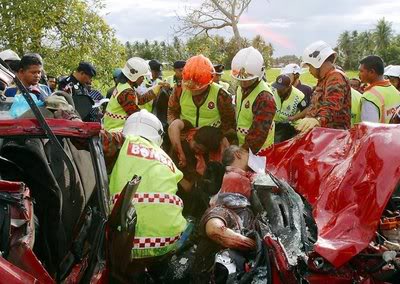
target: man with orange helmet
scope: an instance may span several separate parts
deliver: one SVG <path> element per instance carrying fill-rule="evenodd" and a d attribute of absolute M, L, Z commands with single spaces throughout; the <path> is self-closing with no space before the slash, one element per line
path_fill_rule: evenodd
<path fill-rule="evenodd" d="M 169 101 L 168 112 L 168 121 L 170 125 L 169 131 L 169 135 L 173 149 L 177 152 L 181 167 L 186 166 L 185 157 L 181 145 L 181 133 L 182 129 L 199 128 L 205 126 L 212 126 L 220 128 L 224 134 L 233 133 L 236 126 L 234 109 L 231 96 L 219 85 L 213 82 L 213 73 L 215 73 L 214 67 L 209 59 L 202 55 L 198 55 L 190 58 L 185 65 L 182 76 L 183 80 L 182 84 L 183 88 L 176 88 Z"/>

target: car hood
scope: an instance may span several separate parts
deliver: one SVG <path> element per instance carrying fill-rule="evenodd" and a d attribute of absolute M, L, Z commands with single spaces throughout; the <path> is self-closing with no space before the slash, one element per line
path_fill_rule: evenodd
<path fill-rule="evenodd" d="M 317 128 L 306 134 L 276 145 L 260 154 L 267 157 L 267 170 L 276 176 L 287 181 L 300 194 L 306 198 L 313 208 L 313 215 L 318 228 L 318 239 L 314 246 L 314 250 L 336 267 L 343 265 L 365 248 L 374 237 L 383 211 L 400 179 L 400 126 L 366 123 L 362 123 L 347 131 L 322 128 Z"/>

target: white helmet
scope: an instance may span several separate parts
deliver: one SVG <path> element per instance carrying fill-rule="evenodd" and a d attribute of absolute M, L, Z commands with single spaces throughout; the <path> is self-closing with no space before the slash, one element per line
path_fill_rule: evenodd
<path fill-rule="evenodd" d="M 390 65 L 390 67 L 389 68 L 385 68 L 385 72 L 384 74 L 385 76 L 394 77 L 400 78 L 400 65 Z"/>
<path fill-rule="evenodd" d="M 323 41 L 318 41 L 309 45 L 304 51 L 302 59 L 304 61 L 300 64 L 303 68 L 306 64 L 312 65 L 316 69 L 320 68 L 325 61 L 329 57 L 333 54 L 335 54 L 335 58 L 334 61 L 336 60 L 337 54 L 331 47 L 330 45 Z"/>
<path fill-rule="evenodd" d="M 251 46 L 250 47 L 242 49 L 235 55 L 232 61 L 231 68 L 232 68 L 231 72 L 231 76 L 236 79 L 240 81 L 248 81 L 257 78 L 262 78 L 264 74 L 265 65 L 264 64 L 264 60 L 262 54 L 258 50 Z"/>
<path fill-rule="evenodd" d="M 1 52 L 0 53 L 0 57 L 3 61 L 20 60 L 21 60 L 17 53 L 11 50 L 12 49 L 8 49 Z"/>
<path fill-rule="evenodd" d="M 133 57 L 128 60 L 125 65 L 122 69 L 122 72 L 130 81 L 135 82 L 137 81 L 139 77 L 144 76 L 150 74 L 150 71 L 148 63 L 143 59 L 138 57 Z"/>
<path fill-rule="evenodd" d="M 163 135 L 164 133 L 162 124 L 160 120 L 153 114 L 148 112 L 148 111 L 144 109 L 131 115 L 130 115 L 125 123 L 124 127 L 122 131 L 125 136 L 129 135 L 140 136 L 145 138 L 155 143 L 159 146 L 161 146 L 163 139 Z"/>
<path fill-rule="evenodd" d="M 287 65 L 283 68 L 281 70 L 281 75 L 298 74 L 302 74 L 302 68 L 297 64 L 292 63 Z"/>

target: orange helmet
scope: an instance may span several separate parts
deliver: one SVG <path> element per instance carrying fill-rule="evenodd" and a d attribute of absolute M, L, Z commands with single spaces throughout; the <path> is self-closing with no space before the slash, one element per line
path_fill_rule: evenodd
<path fill-rule="evenodd" d="M 183 80 L 183 84 L 188 90 L 193 91 L 201 89 L 206 86 L 212 83 L 213 79 L 214 68 L 210 60 L 206 57 L 202 55 L 198 55 L 190 58 L 186 63 L 185 67 L 184 67 L 182 76 Z"/>

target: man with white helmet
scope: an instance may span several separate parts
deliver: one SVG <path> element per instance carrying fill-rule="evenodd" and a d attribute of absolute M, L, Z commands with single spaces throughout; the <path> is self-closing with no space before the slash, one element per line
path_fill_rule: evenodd
<path fill-rule="evenodd" d="M 302 69 L 298 64 L 293 63 L 286 65 L 281 71 L 281 75 L 288 75 L 290 78 L 292 82 L 292 86 L 299 90 L 304 94 L 304 98 L 299 106 L 301 112 L 300 112 L 293 116 L 289 117 L 290 122 L 291 121 L 295 121 L 301 118 L 304 118 L 307 112 L 307 108 L 309 107 L 311 103 L 311 99 L 313 91 L 311 87 L 302 83 L 300 80 L 300 76 L 302 73 Z"/>
<path fill-rule="evenodd" d="M 384 75 L 396 89 L 400 91 L 400 65 L 391 65 L 389 68 L 385 69 Z"/>
<path fill-rule="evenodd" d="M 104 126 L 107 131 L 116 131 L 121 130 L 124 125 L 127 118 L 134 113 L 140 111 L 139 105 L 143 105 L 157 97 L 163 84 L 161 83 L 148 90 L 145 94 L 139 95 L 136 89 L 142 84 L 145 75 L 146 75 L 150 72 L 148 63 L 144 59 L 137 57 L 133 57 L 128 60 L 117 79 L 118 83 L 108 103 L 104 117 Z"/>
<path fill-rule="evenodd" d="M 135 276 L 146 270 L 152 272 L 152 266 L 165 261 L 178 246 L 178 241 L 188 224 L 182 215 L 183 202 L 176 194 L 178 189 L 177 185 L 183 176 L 168 155 L 160 148 L 163 138 L 163 125 L 157 117 L 146 110 L 142 110 L 129 116 L 123 128 L 124 141 L 110 177 L 110 193 L 115 201 L 127 183 L 136 175 L 141 176 L 141 181 L 133 197 L 133 204 L 136 211 L 137 219 L 134 230 L 133 246 L 131 251 L 115 251 L 111 253 L 121 255 L 121 259 L 128 259 L 128 263 L 118 263 L 113 266 L 113 274 L 117 273 L 118 277 L 136 283 Z M 121 133 L 107 133 L 111 135 L 121 135 Z M 111 258 L 116 259 L 115 254 Z"/>
<path fill-rule="evenodd" d="M 315 91 L 312 98 L 312 104 L 305 118 L 301 119 L 296 126 L 297 130 L 303 133 L 308 131 L 317 126 L 322 127 L 340 129 L 349 129 L 351 125 L 351 89 L 349 81 L 346 75 L 341 71 L 335 68 L 334 63 L 337 57 L 337 53 L 324 41 L 317 41 L 308 46 L 304 52 L 302 66 L 308 66 L 310 72 L 318 81 Z"/>
<path fill-rule="evenodd" d="M 232 66 L 231 76 L 239 82 L 239 86 L 237 90 L 236 100 L 237 135 L 239 142 L 239 146 L 241 146 L 246 150 L 250 149 L 255 154 L 261 150 L 271 146 L 274 142 L 274 124 L 273 120 L 276 111 L 276 107 L 273 95 L 271 89 L 263 79 L 265 66 L 264 65 L 264 60 L 260 52 L 253 47 L 249 47 L 240 50 L 235 56 L 232 61 L 231 68 Z"/>
<path fill-rule="evenodd" d="M 19 63 L 21 59 L 18 55 L 17 53 L 10 49 L 8 49 L 1 52 L 0 53 L 0 58 L 8 64 L 11 69 L 14 73 L 18 72 L 19 68 Z"/>
<path fill-rule="evenodd" d="M 390 81 L 384 79 L 384 61 L 378 56 L 371 55 L 364 58 L 360 61 L 359 72 L 359 76 L 362 82 L 368 84 L 361 98 L 361 120 L 365 121 L 385 123 L 389 123 L 398 106 L 400 105 L 400 92 L 392 85 Z M 391 66 L 386 72 L 389 73 L 395 66 Z"/>
<path fill-rule="evenodd" d="M 384 74 L 385 76 L 398 91 L 400 91 L 400 65 L 390 65 L 385 68 L 385 72 Z M 390 123 L 396 124 L 400 124 L 400 105 L 391 119 Z"/>

